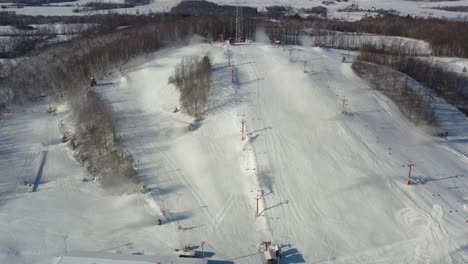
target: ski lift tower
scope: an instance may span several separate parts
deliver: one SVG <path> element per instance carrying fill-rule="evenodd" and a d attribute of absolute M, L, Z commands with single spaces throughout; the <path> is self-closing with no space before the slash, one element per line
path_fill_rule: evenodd
<path fill-rule="evenodd" d="M 239 36 L 244 43 L 245 39 L 244 35 L 243 22 L 243 10 L 241 5 L 240 10 L 240 18 L 239 23 L 240 27 L 239 25 L 240 31 L 239 29 L 240 35 L 241 36 Z"/>
<path fill-rule="evenodd" d="M 242 37 L 241 24 L 242 22 L 240 18 L 239 7 L 239 2 L 240 1 L 236 0 L 236 27 L 235 38 L 235 42 L 238 42 L 241 37 Z M 241 11 L 242 13 L 242 10 Z"/>

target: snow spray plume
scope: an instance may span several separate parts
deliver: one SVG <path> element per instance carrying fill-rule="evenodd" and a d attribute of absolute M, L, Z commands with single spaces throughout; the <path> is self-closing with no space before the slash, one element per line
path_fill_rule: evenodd
<path fill-rule="evenodd" d="M 300 41 L 301 45 L 305 47 L 309 47 L 313 46 L 313 42 L 311 37 L 309 36 L 300 36 Z"/>
<path fill-rule="evenodd" d="M 265 30 L 263 27 L 258 27 L 255 33 L 255 41 L 261 43 L 269 43 L 270 41 L 268 36 L 266 35 Z"/>
<path fill-rule="evenodd" d="M 260 182 L 270 193 L 273 192 L 273 187 L 274 181 L 273 177 L 266 172 L 259 174 L 259 180 Z"/>
<path fill-rule="evenodd" d="M 205 38 L 199 35 L 194 34 L 194 35 L 191 36 L 188 40 L 189 45 L 193 45 L 200 44 L 204 42 Z"/>

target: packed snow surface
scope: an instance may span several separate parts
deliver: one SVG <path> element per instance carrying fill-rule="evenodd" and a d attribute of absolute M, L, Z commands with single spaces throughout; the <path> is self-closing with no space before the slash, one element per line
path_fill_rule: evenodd
<path fill-rule="evenodd" d="M 432 137 L 406 120 L 391 101 L 372 89 L 354 74 L 349 63 L 341 63 L 341 51 L 316 48 L 276 48 L 267 44 L 253 43 L 239 46 L 196 44 L 185 47 L 162 50 L 130 64 L 125 71 L 100 82 L 111 85 L 98 86 L 98 93 L 114 108 L 119 124 L 119 134 L 137 164 L 139 175 L 148 192 L 118 196 L 107 193 L 95 182 L 82 182 L 87 173 L 74 160 L 66 145 L 60 143 L 56 118 L 46 113 L 46 105 L 14 109 L 0 121 L 0 263 L 55 263 L 68 250 L 133 253 L 143 252 L 147 255 L 169 254 L 176 248 L 204 243 L 204 250 L 209 258 L 240 263 L 259 263 L 262 259 L 259 249 L 261 241 L 270 241 L 283 247 L 283 263 L 463 263 L 468 261 L 468 186 L 467 129 L 461 129 L 447 140 Z M 200 56 L 208 52 L 214 64 L 212 90 L 206 113 L 193 132 L 188 129 L 193 119 L 182 112 L 173 112 L 178 105 L 178 91 L 166 82 L 183 56 Z M 29 192 L 32 187 L 22 182 L 34 183 L 40 173 L 41 178 L 36 192 Z M 408 166 L 412 161 L 413 185 L 407 186 Z M 58 107 L 59 117 L 67 117 L 67 105 Z M 227 49 L 233 53 L 232 67 L 227 66 Z M 241 139 L 242 119 L 247 127 L 246 139 Z M 256 198 L 260 198 L 257 216 Z M 232 68 L 236 77 L 231 81 Z"/>
<path fill-rule="evenodd" d="M 182 244 L 208 242 L 217 258 L 233 260 L 237 263 L 254 263 L 258 258 L 259 242 L 269 240 L 284 247 L 284 263 L 459 263 L 467 260 L 467 183 L 466 173 L 468 159 L 460 146 L 468 136 L 466 131 L 459 131 L 456 138 L 445 140 L 432 137 L 406 120 L 391 101 L 372 89 L 353 73 L 350 64 L 341 62 L 342 54 L 338 51 L 315 48 L 295 48 L 290 60 L 290 50 L 261 44 L 236 46 L 202 45 L 159 52 L 150 62 L 132 69 L 124 75 L 112 77 L 113 87 L 101 88 L 100 92 L 113 106 L 120 117 L 121 132 L 125 143 L 139 164 L 140 173 L 152 196 L 165 214 L 168 223 L 158 227 L 164 234 L 176 231 Z M 188 123 L 194 120 L 181 113 L 172 113 L 178 103 L 176 89 L 165 82 L 183 56 L 199 56 L 209 51 L 214 61 L 213 76 L 213 91 L 205 118 L 197 130 L 188 132 Z M 235 69 L 235 83 L 231 83 L 231 71 L 225 56 L 227 49 L 232 50 Z M 416 165 L 412 169 L 414 185 L 406 186 L 409 162 Z M 241 120 L 245 120 L 250 139 L 241 140 Z M 261 197 L 260 216 L 256 217 L 256 197 Z M 153 211 L 154 217 L 164 218 L 162 213 Z M 343 97 L 345 100 L 345 114 L 341 114 Z M 308 62 L 304 71 L 304 59 Z"/>
<path fill-rule="evenodd" d="M 146 207 L 150 206 L 142 195 L 129 195 L 115 196 L 102 189 L 97 182 L 83 182 L 83 178 L 91 178 L 83 168 L 75 160 L 68 146 L 60 142 L 57 118 L 47 113 L 48 104 L 42 102 L 37 105 L 16 107 L 11 108 L 9 113 L 0 117 L 0 263 L 11 264 L 24 263 L 55 264 L 61 255 L 65 254 L 66 250 L 103 251 L 141 252 L 152 249 L 164 248 L 163 253 L 168 254 L 166 241 L 174 239 L 168 237 L 160 238 L 154 232 L 154 219 L 148 218 Z M 60 107 L 58 111 L 68 112 L 65 107 Z"/>
<path fill-rule="evenodd" d="M 133 254 L 105 253 L 87 252 L 77 251 L 73 251 L 62 257 L 57 264 L 126 264 L 156 264 L 154 263 L 163 264 L 207 264 L 200 258 L 181 258 L 175 254 L 159 256 L 149 255 L 139 254 L 141 253 Z"/>

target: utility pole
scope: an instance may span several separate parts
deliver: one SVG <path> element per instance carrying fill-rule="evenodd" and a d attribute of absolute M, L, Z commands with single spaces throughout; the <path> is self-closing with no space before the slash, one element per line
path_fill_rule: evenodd
<path fill-rule="evenodd" d="M 205 242 L 203 240 L 201 243 L 202 254 L 202 258 L 204 258 L 204 246 Z"/>
<path fill-rule="evenodd" d="M 345 96 L 344 96 L 342 100 L 342 114 L 345 114 L 346 112 L 346 106 L 348 101 Z"/>
<path fill-rule="evenodd" d="M 405 95 L 408 95 L 408 78 L 406 78 L 405 81 L 405 91 L 404 89 Z"/>
<path fill-rule="evenodd" d="M 240 31 L 240 27 L 239 10 L 239 4 L 238 0 L 236 0 L 236 27 L 235 38 L 235 42 L 238 42 Z"/>
<path fill-rule="evenodd" d="M 305 61 L 304 59 L 304 73 L 307 73 L 306 69 L 307 63 L 306 59 Z"/>
<path fill-rule="evenodd" d="M 264 245 L 265 247 L 265 251 L 268 251 L 268 246 L 272 245 L 271 244 L 271 241 L 262 241 L 261 245 Z"/>
<path fill-rule="evenodd" d="M 408 98 L 411 98 L 407 95 L 409 95 L 408 82 L 408 78 L 406 78 L 405 81 L 405 94 L 407 97 L 406 99 L 408 103 L 408 119 L 411 120 L 412 111 L 411 110 L 411 100 Z"/>
<path fill-rule="evenodd" d="M 228 66 L 231 66 L 231 63 L 232 51 L 228 49 L 226 52 L 227 53 L 228 61 Z"/>
<path fill-rule="evenodd" d="M 239 20 L 240 27 L 239 25 L 240 30 L 239 33 L 240 31 L 240 36 L 238 37 L 242 38 L 244 37 L 243 32 L 244 34 L 243 29 L 243 11 L 241 6 L 240 9 L 240 22 Z"/>
<path fill-rule="evenodd" d="M 68 235 L 64 235 L 66 236 L 63 236 L 64 242 L 65 251 L 65 255 L 67 255 L 68 254 L 67 243 L 66 241 L 68 237 Z"/>
<path fill-rule="evenodd" d="M 264 191 L 262 190 L 257 190 L 257 197 L 253 199 L 257 200 L 256 201 L 256 216 L 258 217 L 260 212 L 259 211 L 259 202 L 264 196 Z"/>
<path fill-rule="evenodd" d="M 412 167 L 415 166 L 411 161 L 407 164 L 408 169 L 409 167 L 409 171 L 407 185 L 412 185 L 411 177 Z"/>
<path fill-rule="evenodd" d="M 256 215 L 258 218 L 259 214 L 259 201 L 261 198 L 258 193 L 256 198 L 254 198 L 256 201 Z"/>
<path fill-rule="evenodd" d="M 242 134 L 241 139 L 244 140 L 245 138 L 245 133 L 246 127 L 245 123 L 246 125 L 246 121 L 247 120 L 243 119 L 241 121 L 241 132 Z"/>
<path fill-rule="evenodd" d="M 235 81 L 235 69 L 233 66 L 231 69 L 231 80 L 233 84 Z"/>

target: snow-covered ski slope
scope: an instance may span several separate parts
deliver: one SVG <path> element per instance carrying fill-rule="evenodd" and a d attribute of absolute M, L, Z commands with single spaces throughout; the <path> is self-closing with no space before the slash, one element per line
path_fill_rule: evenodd
<path fill-rule="evenodd" d="M 203 245 L 207 257 L 238 263 L 259 263 L 262 258 L 259 252 L 260 243 L 268 240 L 283 246 L 283 263 L 468 263 L 467 131 L 461 115 L 451 124 L 449 114 L 443 123 L 455 132 L 447 141 L 429 136 L 406 120 L 392 103 L 354 75 L 348 63 L 341 63 L 341 51 L 295 47 L 290 61 L 288 47 L 275 48 L 267 44 L 257 43 L 243 46 L 199 45 L 163 50 L 134 63 L 127 70 L 104 81 L 115 84 L 98 87 L 99 92 L 114 108 L 118 117 L 121 137 L 138 164 L 140 178 L 151 192 L 119 196 L 108 194 L 95 182 L 82 182 L 83 177 L 90 177 L 74 159 L 68 147 L 60 141 L 57 118 L 70 121 L 66 105 L 58 105 L 58 117 L 47 113 L 48 103 L 40 102 L 35 106 L 13 107 L 0 121 L 0 263 L 57 263 L 65 251 L 144 253 L 148 255 L 166 255 L 185 245 Z M 187 131 L 192 118 L 172 111 L 178 104 L 178 93 L 166 80 L 183 56 L 200 55 L 210 51 L 213 61 L 213 88 L 205 117 L 197 131 Z M 235 84 L 231 83 L 231 71 L 225 56 L 227 48 L 231 49 L 236 70 Z M 414 186 L 406 186 L 407 166 L 409 161 L 413 161 Z M 246 120 L 249 139 L 241 140 L 241 120 Z M 256 217 L 256 199 L 261 191 L 260 216 Z M 346 114 L 341 113 L 343 96 L 347 99 Z M 305 74 L 302 61 L 306 58 L 308 63 Z M 157 218 L 163 219 L 163 225 L 157 226 Z"/>
<path fill-rule="evenodd" d="M 174 246 L 205 243 L 205 249 L 215 254 L 213 258 L 231 260 L 237 263 L 257 263 L 262 258 L 258 252 L 260 241 L 271 241 L 283 246 L 283 263 L 468 263 L 468 179 L 467 174 L 468 162 L 461 133 L 455 142 L 433 138 L 406 120 L 391 101 L 372 89 L 353 73 L 350 64 L 341 62 L 341 51 L 295 47 L 290 61 L 288 48 L 276 48 L 266 44 L 231 46 L 206 44 L 161 51 L 121 75 L 110 77 L 115 85 L 99 88 L 100 92 L 117 111 L 122 138 L 138 164 L 140 176 L 151 191 L 146 196 L 151 207 L 144 208 L 151 217 L 164 219 L 164 225 L 154 227 L 154 232 Z M 193 120 L 182 113 L 172 113 L 178 102 L 177 91 L 166 81 L 183 56 L 199 56 L 209 51 L 213 59 L 213 90 L 207 112 L 200 128 L 190 132 L 187 125 Z M 237 80 L 231 84 L 231 69 L 227 66 L 226 49 L 232 50 Z M 414 186 L 406 186 L 409 162 L 413 163 Z M 250 139 L 241 141 L 241 120 L 245 121 Z M 263 191 L 260 203 L 260 216 L 256 218 L 256 200 Z M 342 114 L 342 100 L 346 98 L 346 114 Z M 302 61 L 305 57 L 308 62 L 305 74 Z"/>
<path fill-rule="evenodd" d="M 34 106 L 11 107 L 11 113 L 0 117 L 0 264 L 23 264 L 27 263 L 42 264 L 56 264 L 61 256 L 68 250 L 74 250 L 110 252 L 120 251 L 128 253 L 150 250 L 168 255 L 166 239 L 157 236 L 154 229 L 154 220 L 146 215 L 146 199 L 140 195 L 132 195 L 114 196 L 102 189 L 97 182 L 82 182 L 83 177 L 91 178 L 80 164 L 76 162 L 68 146 L 60 141 L 57 118 L 47 113 L 47 103 L 41 102 Z M 38 175 L 41 175 L 36 192 L 31 192 Z M 66 109 L 62 106 L 58 109 L 66 113 Z"/>

